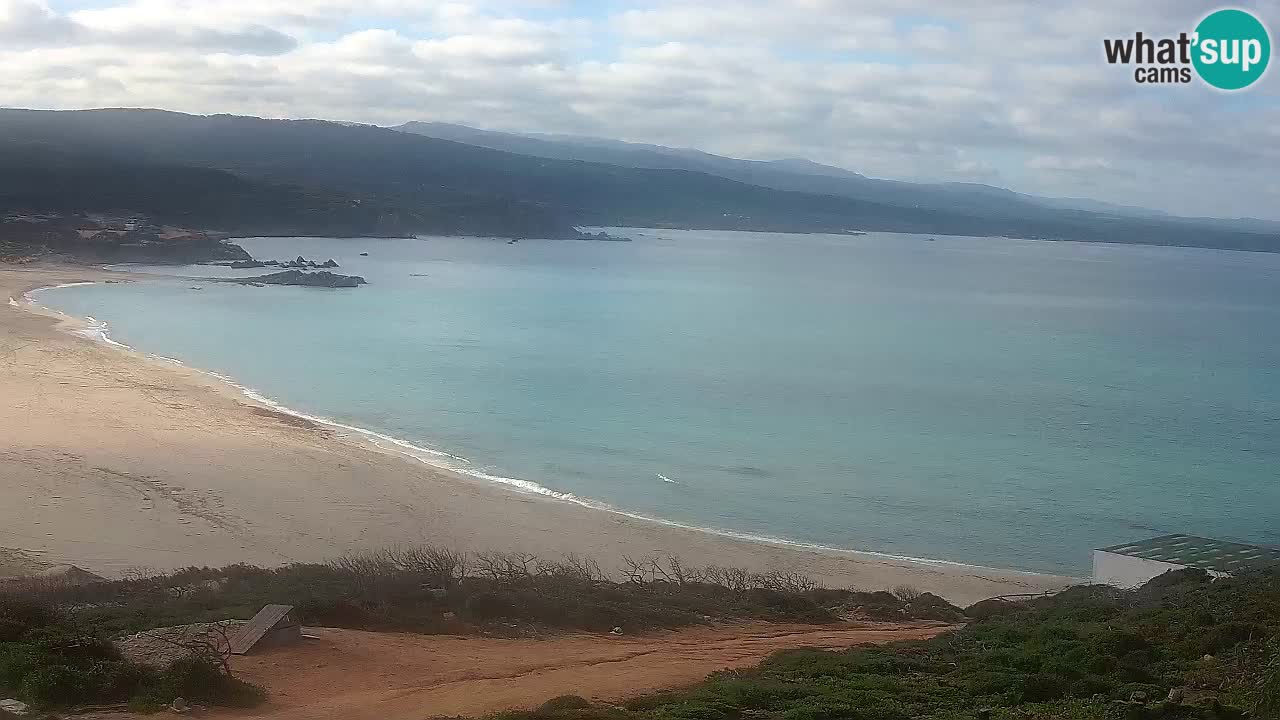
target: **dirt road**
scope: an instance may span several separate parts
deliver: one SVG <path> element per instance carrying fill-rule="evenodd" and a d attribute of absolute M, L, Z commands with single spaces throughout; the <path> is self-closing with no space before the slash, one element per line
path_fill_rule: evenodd
<path fill-rule="evenodd" d="M 269 690 L 269 704 L 243 714 L 217 716 L 283 720 L 417 720 L 440 715 L 478 715 L 509 709 L 534 707 L 553 697 L 574 693 L 594 700 L 611 701 L 697 682 L 713 671 L 755 664 L 773 651 L 801 647 L 842 648 L 863 643 L 932 637 L 946 628 L 940 625 L 894 624 L 825 627 L 769 624 L 695 629 L 638 636 L 568 635 L 545 640 L 525 640 L 377 633 L 330 629 L 307 631 L 320 637 L 294 646 L 235 659 L 238 675 Z"/>

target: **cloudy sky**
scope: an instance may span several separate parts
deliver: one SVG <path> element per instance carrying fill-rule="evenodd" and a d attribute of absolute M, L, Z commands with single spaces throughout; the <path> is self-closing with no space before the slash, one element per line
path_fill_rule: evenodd
<path fill-rule="evenodd" d="M 434 119 L 502 130 L 579 133 L 679 146 L 750 158 L 805 157 L 878 177 L 991 183 L 1033 193 L 1102 199 L 1192 214 L 1280 218 L 1280 71 L 1273 69 L 1249 90 L 1228 95 L 1199 85 L 1141 86 L 1126 68 L 1105 65 L 1102 38 L 1186 32 L 1220 3 L 1188 0 L 946 0 L 462 0 L 0 0 L 0 106 L 39 108 L 154 107 L 197 113 L 225 112 L 274 117 L 312 117 L 383 124 Z M 1241 2 L 1273 29 L 1280 27 L 1280 0 Z"/>

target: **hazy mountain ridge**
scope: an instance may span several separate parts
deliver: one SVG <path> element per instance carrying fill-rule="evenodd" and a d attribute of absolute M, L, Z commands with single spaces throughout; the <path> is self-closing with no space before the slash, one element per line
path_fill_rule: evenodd
<path fill-rule="evenodd" d="M 575 226 L 600 225 L 813 232 L 882 231 L 1192 245 L 1260 250 L 1280 250 L 1277 235 L 1215 227 L 1190 221 L 1169 222 L 1038 208 L 1033 213 L 998 197 L 931 207 L 902 205 L 827 191 L 832 184 L 883 188 L 885 182 L 853 176 L 806 175 L 751 161 L 728 161 L 737 178 L 687 167 L 654 168 L 524 154 L 382 128 L 314 120 L 273 120 L 225 115 L 197 116 L 161 111 L 120 109 L 87 111 L 0 110 L 0 211 L 77 206 L 79 211 L 128 209 L 236 233 L 375 234 L 431 233 L 517 237 L 575 237 Z M 639 162 L 675 164 L 718 163 L 725 159 L 699 152 L 669 154 L 610 146 L 610 157 L 640 157 Z M 509 138 L 511 145 L 551 152 L 580 152 L 553 141 Z M 813 191 L 765 186 L 777 177 Z M 42 153 L 58 161 L 31 160 Z M 182 183 L 165 178 L 181 172 Z"/>
<path fill-rule="evenodd" d="M 1005 218 L 1026 218 L 1061 212 L 1147 219 L 1162 219 L 1209 224 L 1217 227 L 1252 232 L 1280 232 L 1280 222 L 1242 218 L 1180 218 L 1163 211 L 1087 198 L 1068 198 L 1037 196 L 987 184 L 969 182 L 921 183 L 870 178 L 853 171 L 801 158 L 768 161 L 746 160 L 720 156 L 693 149 L 677 148 L 576 135 L 499 132 L 440 122 L 408 122 L 393 129 L 444 139 L 541 157 L 590 161 L 634 167 L 696 170 L 770 188 L 822 194 L 832 194 L 903 207 L 970 212 Z"/>
<path fill-rule="evenodd" d="M 869 178 L 849 170 L 798 158 L 770 161 L 746 160 L 715 155 L 696 150 L 569 135 L 504 133 L 445 123 L 411 122 L 393 128 L 406 132 L 512 152 L 550 158 L 599 162 L 637 168 L 694 170 L 776 189 L 843 196 L 904 207 L 956 210 L 995 210 L 1003 217 L 1018 217 L 1029 211 L 1041 212 L 1045 204 L 1038 198 L 998 187 L 973 183 L 927 184 Z M 1028 205 L 1018 213 L 1019 202 Z M 1060 209 L 1079 209 L 1063 205 Z"/>

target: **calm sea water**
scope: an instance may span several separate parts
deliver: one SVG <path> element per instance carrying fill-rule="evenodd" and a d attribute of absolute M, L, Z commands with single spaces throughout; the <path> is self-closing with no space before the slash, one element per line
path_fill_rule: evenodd
<path fill-rule="evenodd" d="M 1087 574 L 1091 548 L 1172 531 L 1280 545 L 1280 256 L 1187 249 L 878 234 L 860 237 L 634 230 L 632 243 L 441 238 L 410 240 L 259 239 L 242 243 L 258 258 L 336 258 L 345 272 L 364 275 L 371 285 L 354 291 L 247 287 L 158 277 L 155 282 L 71 287 L 44 292 L 39 301 L 75 315 L 107 321 L 114 340 L 228 375 L 291 408 L 379 431 L 463 458 L 477 471 L 526 481 L 636 513 L 694 525 L 826 545 L 1029 570 Z M 209 268 L 167 268 L 166 273 L 211 274 Z"/>

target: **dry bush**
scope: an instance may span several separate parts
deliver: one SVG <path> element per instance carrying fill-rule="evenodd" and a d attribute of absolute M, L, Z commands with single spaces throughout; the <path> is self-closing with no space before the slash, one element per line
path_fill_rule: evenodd
<path fill-rule="evenodd" d="M 758 586 L 767 589 L 785 593 L 804 593 L 821 588 L 820 584 L 807 576 L 796 572 L 775 570 L 755 577 Z"/>
<path fill-rule="evenodd" d="M 598 582 L 604 580 L 605 576 L 597 562 L 593 559 L 571 553 L 564 556 L 559 561 L 536 561 L 536 571 L 539 576 L 591 582 Z"/>
<path fill-rule="evenodd" d="M 168 666 L 179 660 L 192 659 L 209 663 L 219 668 L 228 678 L 233 674 L 230 664 L 231 650 L 231 640 L 239 630 L 241 624 L 232 620 L 154 629 L 121 640 L 120 644 L 126 656 L 137 662 L 161 668 Z"/>
<path fill-rule="evenodd" d="M 820 588 L 819 584 L 803 574 L 777 570 L 764 573 L 757 573 L 739 567 L 707 566 L 699 568 L 686 568 L 678 557 L 671 556 L 664 560 L 652 557 L 637 559 L 625 555 L 620 571 L 627 582 L 639 585 L 662 582 L 678 585 L 705 584 L 721 586 L 735 592 L 744 592 L 756 589 L 772 590 L 777 592 L 801 594 Z"/>
<path fill-rule="evenodd" d="M 623 555 L 623 565 L 620 572 L 627 582 L 638 585 L 645 585 L 657 582 L 663 582 L 679 584 L 686 582 L 683 570 L 678 561 L 673 564 L 670 558 L 665 562 L 653 557 L 638 559 Z"/>
<path fill-rule="evenodd" d="M 471 567 L 475 576 L 492 580 L 515 580 L 528 578 L 534 575 L 540 562 L 539 558 L 534 554 L 520 551 L 512 552 L 486 551 L 471 554 Z"/>
<path fill-rule="evenodd" d="M 735 567 L 708 566 L 698 571 L 699 581 L 722 586 L 736 592 L 742 592 L 754 587 L 754 581 L 755 575 L 743 568 Z"/>
<path fill-rule="evenodd" d="M 426 546 L 404 546 L 353 554 L 323 564 L 301 563 L 270 569 L 239 565 L 222 568 L 191 568 L 164 575 L 52 590 L 40 596 L 60 607 L 84 609 L 107 631 L 123 634 L 247 615 L 268 603 L 292 604 L 304 624 L 366 629 L 426 632 L 524 632 L 532 626 L 596 630 L 676 627 L 719 619 L 759 619 L 828 622 L 836 618 L 831 609 L 847 598 L 821 594 L 813 581 L 799 574 L 780 571 L 757 573 L 740 568 L 686 566 L 679 557 L 625 558 L 623 566 L 603 571 L 593 558 L 575 554 L 547 560 L 527 552 L 466 552 Z"/>
<path fill-rule="evenodd" d="M 132 581 L 142 581 L 161 576 L 163 573 L 151 566 L 132 566 L 125 569 L 121 575 L 121 580 Z"/>
<path fill-rule="evenodd" d="M 423 575 L 433 579 L 440 586 L 449 586 L 466 578 L 468 569 L 468 558 L 466 553 L 450 549 L 430 546 L 410 546 L 387 550 L 386 554 L 399 570 Z"/>
<path fill-rule="evenodd" d="M 924 594 L 919 589 L 909 585 L 899 585 L 891 588 L 890 593 L 900 600 L 906 603 L 910 603 L 920 598 Z"/>
<path fill-rule="evenodd" d="M 369 553 L 349 554 L 331 561 L 327 565 L 335 570 L 357 576 L 374 576 L 390 574 L 399 570 L 391 558 L 387 556 L 388 550 Z"/>
<path fill-rule="evenodd" d="M 438 586 L 449 586 L 466 578 L 468 569 L 468 557 L 466 553 L 450 549 L 430 546 L 397 546 L 376 551 L 347 555 L 328 563 L 329 568 L 360 577 L 387 577 L 406 573 L 421 576 L 426 580 Z"/>

